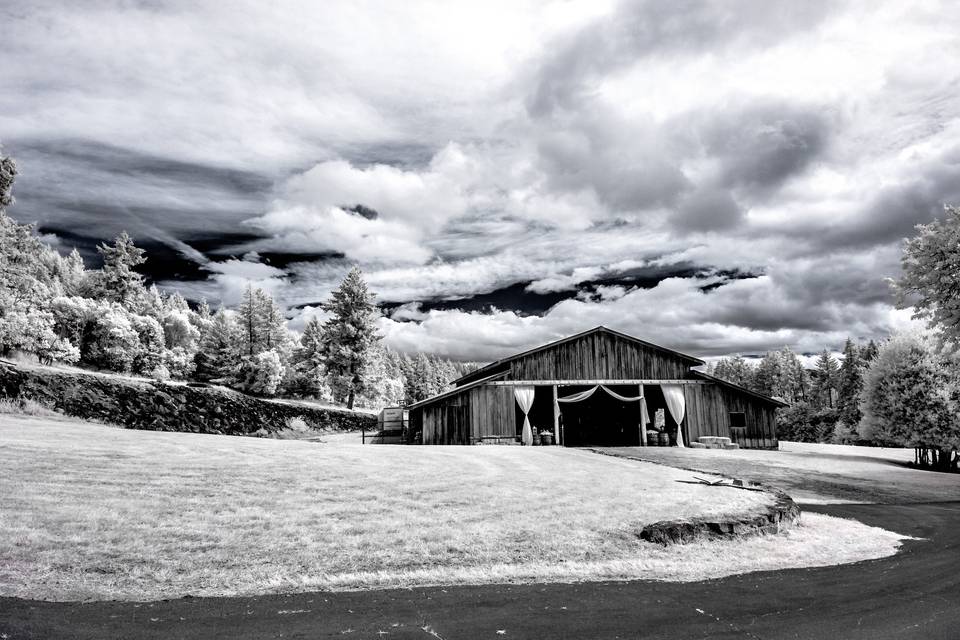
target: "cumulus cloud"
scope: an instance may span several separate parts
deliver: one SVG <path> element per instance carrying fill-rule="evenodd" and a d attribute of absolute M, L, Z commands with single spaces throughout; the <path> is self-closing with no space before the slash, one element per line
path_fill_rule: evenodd
<path fill-rule="evenodd" d="M 11 26 L 0 83 L 0 125 L 7 151 L 22 161 L 13 215 L 39 221 L 66 246 L 81 238 L 88 248 L 122 228 L 170 249 L 157 263 L 167 286 L 232 305 L 248 281 L 268 288 L 304 321 L 354 263 L 391 311 L 380 323 L 391 346 L 486 360 L 601 323 L 702 355 L 757 352 L 787 344 L 800 351 L 839 347 L 846 336 L 878 337 L 901 323 L 882 278 L 897 275 L 900 239 L 960 196 L 960 40 L 955 29 L 960 11 L 953 3 L 733 1 L 493 2 L 473 5 L 292 2 L 279 12 L 261 3 L 95 2 L 71 5 L 42 1 L 0 10 L 0 22 Z"/>

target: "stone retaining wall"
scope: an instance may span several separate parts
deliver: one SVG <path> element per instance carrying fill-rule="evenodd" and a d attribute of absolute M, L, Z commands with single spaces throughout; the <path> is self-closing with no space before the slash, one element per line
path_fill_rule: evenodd
<path fill-rule="evenodd" d="M 754 484 L 750 486 L 775 494 L 774 504 L 768 507 L 760 514 L 745 516 L 732 515 L 726 518 L 696 519 L 658 522 L 644 527 L 638 535 L 641 539 L 662 544 L 681 544 L 703 539 L 736 536 L 758 535 L 776 533 L 794 526 L 799 520 L 801 513 L 799 508 L 790 496 L 782 491 Z M 717 490 L 748 490 L 734 488 L 729 485 L 717 486 Z"/>
<path fill-rule="evenodd" d="M 117 424 L 134 429 L 241 435 L 268 435 L 283 429 L 291 418 L 300 418 L 312 428 L 343 430 L 376 429 L 376 416 L 365 413 L 312 406 L 307 403 L 276 401 L 250 396 L 222 387 L 142 380 L 116 376 L 19 365 L 0 360 L 0 397 L 33 399 L 52 406 L 67 415 Z"/>

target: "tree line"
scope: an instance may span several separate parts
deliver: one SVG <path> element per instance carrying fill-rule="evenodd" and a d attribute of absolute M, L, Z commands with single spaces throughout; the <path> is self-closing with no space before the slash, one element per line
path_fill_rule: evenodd
<path fill-rule="evenodd" d="M 720 359 L 708 365 L 707 373 L 740 385 L 755 392 L 786 401 L 790 406 L 777 411 L 777 430 L 779 439 L 806 442 L 828 442 L 851 444 L 864 441 L 858 430 L 862 417 L 860 396 L 866 370 L 878 354 L 879 346 L 873 340 L 861 345 L 847 338 L 840 361 L 826 350 L 820 353 L 813 369 L 805 368 L 798 355 L 788 347 L 767 353 L 757 361 L 748 360 L 739 355 Z"/>
<path fill-rule="evenodd" d="M 384 346 L 377 330 L 378 310 L 359 269 L 354 267 L 322 306 L 324 321 L 314 315 L 300 333 L 289 330 L 284 312 L 267 291 L 248 285 L 238 309 L 212 309 L 204 302 L 192 306 L 177 292 L 166 293 L 146 284 L 138 269 L 148 258 L 125 231 L 111 242 L 97 246 L 103 265 L 98 269 L 88 269 L 76 248 L 65 256 L 41 241 L 32 225 L 19 223 L 7 215 L 16 168 L 11 158 L 0 159 L 0 355 L 29 354 L 44 364 L 58 363 L 154 378 L 217 383 L 255 395 L 306 398 L 353 407 L 357 404 L 372 407 L 414 402 L 446 390 L 452 380 L 472 370 L 476 366 L 428 355 L 399 353 Z"/>
<path fill-rule="evenodd" d="M 942 217 L 916 227 L 916 234 L 904 242 L 901 277 L 890 281 L 900 308 L 913 308 L 915 319 L 925 321 L 926 329 L 896 333 L 878 344 L 857 345 L 848 339 L 839 365 L 828 352 L 821 353 L 814 371 L 805 371 L 796 356 L 786 349 L 768 354 L 754 366 L 742 358 L 725 358 L 710 366 L 714 375 L 791 403 L 789 408 L 778 411 L 778 437 L 790 440 L 869 444 L 915 448 L 915 463 L 941 470 L 957 471 L 960 464 L 960 278 L 960 207 L 946 206 Z"/>

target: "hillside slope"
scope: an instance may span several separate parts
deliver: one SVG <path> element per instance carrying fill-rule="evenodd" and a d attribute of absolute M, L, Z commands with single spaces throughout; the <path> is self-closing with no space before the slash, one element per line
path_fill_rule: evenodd
<path fill-rule="evenodd" d="M 50 405 L 67 415 L 119 424 L 134 429 L 241 435 L 262 435 L 276 432 L 284 428 L 290 419 L 301 418 L 311 427 L 318 429 L 352 430 L 375 428 L 376 418 L 373 414 L 315 406 L 305 402 L 276 401 L 250 396 L 220 386 L 191 385 L 44 367 L 18 365 L 0 360 L 0 397 L 33 399 Z"/>

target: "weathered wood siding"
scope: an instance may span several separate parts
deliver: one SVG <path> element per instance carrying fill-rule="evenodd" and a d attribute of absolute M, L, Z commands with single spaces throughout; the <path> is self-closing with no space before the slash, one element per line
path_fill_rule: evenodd
<path fill-rule="evenodd" d="M 410 428 L 422 429 L 422 444 L 474 444 L 486 436 L 497 436 L 514 437 L 516 429 L 513 391 L 512 387 L 478 386 L 440 399 L 433 403 L 410 409 Z"/>
<path fill-rule="evenodd" d="M 601 331 L 588 334 L 576 339 L 523 356 L 510 362 L 508 379 L 521 380 L 539 380 L 562 379 L 572 380 L 593 379 L 677 379 L 686 377 L 691 362 L 671 353 L 621 338 L 617 335 Z"/>
<path fill-rule="evenodd" d="M 775 406 L 749 395 L 715 384 L 685 385 L 686 416 L 684 422 L 684 434 L 688 442 L 695 441 L 701 436 L 722 436 L 729 437 L 743 448 L 774 448 L 778 446 L 775 421 Z M 746 428 L 731 430 L 730 412 L 744 412 Z"/>
<path fill-rule="evenodd" d="M 510 387 L 485 385 L 469 389 L 471 412 L 470 418 L 472 443 L 476 443 L 486 436 L 512 437 L 516 435 L 516 427 L 514 389 Z"/>

